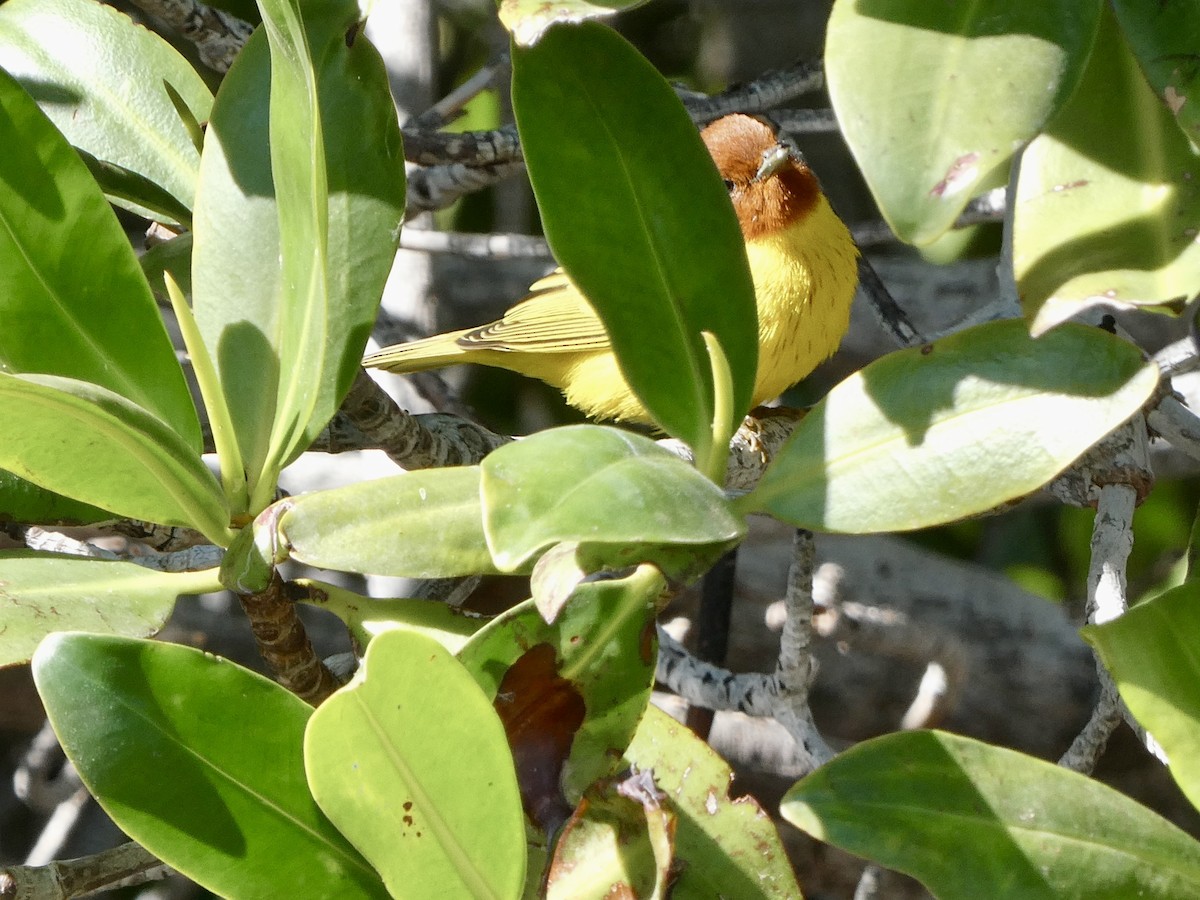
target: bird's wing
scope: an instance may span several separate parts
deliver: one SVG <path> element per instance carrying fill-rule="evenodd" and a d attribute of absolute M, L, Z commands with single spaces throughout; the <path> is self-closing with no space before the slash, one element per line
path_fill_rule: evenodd
<path fill-rule="evenodd" d="M 599 318 L 566 275 L 560 269 L 532 284 L 529 296 L 508 310 L 500 320 L 466 332 L 457 339 L 457 344 L 464 349 L 484 349 L 541 353 L 552 353 L 607 349 L 610 343 Z"/>

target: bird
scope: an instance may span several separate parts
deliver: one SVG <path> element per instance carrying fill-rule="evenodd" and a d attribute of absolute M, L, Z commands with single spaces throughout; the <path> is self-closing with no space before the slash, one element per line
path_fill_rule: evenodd
<path fill-rule="evenodd" d="M 731 113 L 709 124 L 700 134 L 729 193 L 744 240 L 756 297 L 759 349 L 752 406 L 764 405 L 801 380 L 836 350 L 848 328 L 850 308 L 856 287 L 858 250 L 845 224 L 835 213 L 803 156 L 758 117 Z M 398 373 L 421 371 L 459 363 L 479 363 L 536 377 L 562 390 L 567 402 L 594 420 L 654 424 L 649 414 L 622 375 L 600 318 L 561 268 L 532 284 L 527 295 L 495 322 L 383 348 L 364 357 L 363 365 Z"/>

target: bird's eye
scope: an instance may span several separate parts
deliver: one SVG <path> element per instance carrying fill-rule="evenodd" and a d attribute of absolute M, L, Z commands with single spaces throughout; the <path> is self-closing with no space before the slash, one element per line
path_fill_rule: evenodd
<path fill-rule="evenodd" d="M 727 192 L 732 193 L 735 188 L 735 184 L 733 180 L 729 179 L 724 179 L 723 181 Z"/>

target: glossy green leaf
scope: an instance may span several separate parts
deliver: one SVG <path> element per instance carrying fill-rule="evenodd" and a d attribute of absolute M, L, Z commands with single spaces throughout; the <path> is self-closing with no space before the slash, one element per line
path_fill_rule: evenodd
<path fill-rule="evenodd" d="M 519 898 L 525 881 L 525 831 L 512 758 L 503 730 L 489 699 L 457 660 L 432 638 L 409 631 L 388 631 L 371 642 L 361 668 L 349 684 L 323 703 L 310 720 L 303 744 L 310 787 L 322 809 L 377 868 L 393 896 Z"/>
<path fill-rule="evenodd" d="M 1193 805 L 1200 809 L 1200 658 L 1196 655 L 1200 642 L 1200 584 L 1189 582 L 1149 601 L 1134 606 L 1118 618 L 1102 625 L 1083 628 L 1083 636 L 1092 644 L 1115 679 L 1122 697 L 1140 724 L 1146 727 L 1167 753 L 1171 773 Z"/>
<path fill-rule="evenodd" d="M 680 870 L 670 895 L 673 900 L 699 900 L 716 897 L 799 898 L 801 894 L 775 825 L 751 796 L 733 799 L 727 794 L 734 777 L 728 765 L 687 727 L 651 705 L 625 755 L 625 761 L 643 770 L 652 770 L 658 787 L 666 794 L 678 818 L 674 855 Z"/>
<path fill-rule="evenodd" d="M 939 732 L 910 732 L 887 735 L 855 746 L 794 785 L 781 803 L 782 816 L 814 837 L 920 879 L 940 899 L 976 900 L 983 885 L 989 898 L 1020 900 L 1077 898 L 1186 897 L 1200 895 L 1200 843 L 1149 810 L 1101 783 L 1047 762 L 969 739 Z"/>
<path fill-rule="evenodd" d="M 86 0 L 9 0 L 0 7 L 0 67 L 21 82 L 71 143 L 98 159 L 135 173 L 166 192 L 186 211 L 192 208 L 200 156 L 163 85 L 169 84 L 198 121 L 207 120 L 213 97 L 201 77 L 172 46 L 152 31 L 106 5 Z M 181 221 L 157 202 L 147 208 L 133 195 L 111 194 L 117 204 L 165 221 Z"/>
<path fill-rule="evenodd" d="M 128 400 L 93 384 L 54 376 L 0 374 L 0 420 L 22 423 L 20 428 L 11 428 L 0 445 L 0 466 L 40 486 L 127 517 L 195 528 L 216 544 L 229 543 L 229 513 L 219 486 L 197 453 L 160 420 Z"/>
<path fill-rule="evenodd" d="M 0 521 L 44 524 L 87 524 L 113 518 L 109 512 L 42 488 L 9 472 L 0 469 Z"/>
<path fill-rule="evenodd" d="M 1140 408 L 1158 384 L 1158 370 L 1134 346 L 1102 330 L 1069 324 L 1034 341 L 1022 321 L 1003 321 L 971 328 L 928 346 L 889 354 L 836 386 L 797 427 L 756 488 L 734 506 L 745 512 L 764 511 L 800 527 L 847 533 L 885 532 L 926 527 L 983 512 L 1037 490 Z"/>
<path fill-rule="evenodd" d="M 555 26 L 534 48 L 513 51 L 513 104 L 529 174 L 547 236 L 556 258 L 602 317 L 626 379 L 664 430 L 688 442 L 703 459 L 712 440 L 713 392 L 711 369 L 701 332 L 710 331 L 722 346 L 735 379 L 730 424 L 738 424 L 749 406 L 756 367 L 757 335 L 754 293 L 741 236 L 727 193 L 687 113 L 669 85 L 633 47 L 605 25 Z"/>
<path fill-rule="evenodd" d="M 928 244 L 947 231 L 971 197 L 1006 182 L 1012 152 L 1034 137 L 1074 90 L 1089 54 L 1102 4 L 1097 0 L 1049 0 L 1015 3 L 1005 0 L 987 0 L 966 4 L 929 3 L 924 0 L 836 0 L 828 26 L 825 65 L 830 96 L 843 133 L 887 222 L 901 239 L 915 244 Z"/>
<path fill-rule="evenodd" d="M 541 549 L 565 541 L 618 545 L 724 545 L 743 536 L 746 524 L 732 513 L 721 489 L 687 464 L 647 438 L 614 428 L 581 424 L 545 431 L 495 450 L 482 463 L 483 516 L 488 546 L 497 565 L 507 571 L 518 568 Z"/>
<path fill-rule="evenodd" d="M 1200 157 L 1146 82 L 1110 14 L 1106 13 L 1092 60 L 1077 93 L 1049 129 L 1024 151 L 1014 206 L 1013 265 L 1025 312 L 1036 335 L 1095 303 L 1180 304 L 1200 291 Z M 1131 123 L 1114 132 L 1113 122 Z"/>
<path fill-rule="evenodd" d="M 621 11 L 642 5 L 648 0 L 602 0 L 596 3 L 585 0 L 559 0 L 549 3 L 544 0 L 499 0 L 499 19 L 511 33 L 517 44 L 527 46 L 536 43 L 548 28 L 555 23 L 576 23 L 595 18 L 610 16 Z"/>
<path fill-rule="evenodd" d="M 160 572 L 127 562 L 90 559 L 24 551 L 0 552 L 0 620 L 5 624 L 0 633 L 0 666 L 29 661 L 42 638 L 54 631 L 81 630 L 141 638 L 158 632 L 170 614 L 179 595 L 215 591 L 219 586 L 214 571 L 183 573 Z"/>
<path fill-rule="evenodd" d="M 306 591 L 300 599 L 304 602 L 332 613 L 345 623 L 352 637 L 360 647 L 366 647 L 373 638 L 386 631 L 397 629 L 415 631 L 434 639 L 450 652 L 455 653 L 488 621 L 485 617 L 460 610 L 441 602 L 423 599 L 367 597 L 341 587 L 312 579 L 298 579 L 294 582 Z"/>
<path fill-rule="evenodd" d="M 1124 36 L 1152 87 L 1194 145 L 1200 147 L 1200 53 L 1200 18 L 1194 5 L 1186 3 L 1160 3 L 1150 6 L 1137 0 L 1114 0 L 1112 5 Z"/>
<path fill-rule="evenodd" d="M 119 393 L 169 423 L 196 453 L 201 445 L 198 420 L 180 368 L 153 299 L 125 233 L 81 160 L 19 84 L 0 70 L 0 208 L 0 321 L 0 371 L 48 373 L 89 381 Z"/>
<path fill-rule="evenodd" d="M 479 467 L 457 467 L 417 471 L 310 494 L 290 500 L 278 521 L 279 540 L 292 558 L 322 568 L 390 576 L 422 578 L 450 577 L 495 571 L 485 540 L 479 494 Z"/>
<path fill-rule="evenodd" d="M 527 807 L 538 808 L 528 792 L 547 803 L 567 801 L 563 819 L 594 780 L 612 775 L 648 704 L 657 655 L 654 631 L 655 604 L 666 583 L 652 566 L 642 566 L 623 579 L 593 581 L 580 585 L 553 624 L 546 623 L 530 600 L 495 618 L 469 640 L 457 655 L 490 698 L 494 698 L 507 728 L 525 790 Z M 558 778 L 548 778 L 547 771 L 562 772 Z"/>
<path fill-rule="evenodd" d="M 193 293 L 197 321 L 221 377 L 253 491 L 253 513 L 271 501 L 278 470 L 303 450 L 331 417 L 355 374 L 396 247 L 404 193 L 402 146 L 384 68 L 373 46 L 357 31 L 358 5 L 352 2 L 309 5 L 302 24 L 294 8 L 282 0 L 267 5 L 272 52 L 263 33 L 253 36 L 223 81 L 206 135 L 195 215 Z"/>
<path fill-rule="evenodd" d="M 322 814 L 306 785 L 302 748 L 304 730 L 312 710 L 299 698 L 264 678 L 230 662 L 190 648 L 156 642 L 64 632 L 45 639 L 33 659 L 33 674 L 55 732 L 85 784 L 124 832 L 168 864 L 219 895 L 233 897 L 387 897 L 376 873 Z"/>

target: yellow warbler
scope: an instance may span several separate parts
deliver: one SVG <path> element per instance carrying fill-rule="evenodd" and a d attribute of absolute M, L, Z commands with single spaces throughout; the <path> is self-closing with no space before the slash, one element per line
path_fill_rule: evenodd
<path fill-rule="evenodd" d="M 701 134 L 728 188 L 744 238 L 756 294 L 759 337 L 759 362 L 753 394 L 754 405 L 769 401 L 794 384 L 835 351 L 848 326 L 850 306 L 857 281 L 857 250 L 847 228 L 833 211 L 806 163 L 758 119 L 736 113 L 714 121 Z M 480 363 L 535 377 L 562 389 L 568 402 L 594 418 L 650 423 L 649 415 L 623 378 L 600 319 L 564 273 L 557 271 L 533 284 L 527 297 L 490 324 L 384 348 L 364 358 L 364 365 L 402 373 L 461 363 Z"/>

